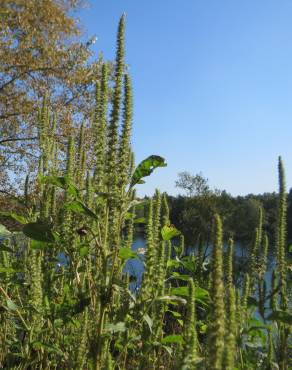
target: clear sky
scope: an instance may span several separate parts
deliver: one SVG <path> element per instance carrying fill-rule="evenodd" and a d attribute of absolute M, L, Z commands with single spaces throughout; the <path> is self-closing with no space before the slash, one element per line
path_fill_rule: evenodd
<path fill-rule="evenodd" d="M 105 59 L 113 59 L 115 52 L 115 39 L 118 20 L 122 13 L 126 12 L 126 60 L 129 65 L 134 87 L 134 123 L 132 140 L 137 163 L 152 153 L 166 157 L 168 167 L 159 169 L 147 179 L 147 183 L 139 186 L 139 194 L 152 193 L 156 187 L 171 194 L 179 193 L 174 184 L 178 173 L 185 170 L 195 174 L 201 171 L 209 180 L 211 187 L 224 189 L 234 195 L 277 191 L 277 156 L 282 155 L 286 169 L 288 188 L 292 186 L 292 0 L 122 0 L 91 0 L 91 7 L 81 12 L 81 20 L 88 36 L 96 35 L 98 39 L 94 47 L 96 53 L 103 51 Z"/>

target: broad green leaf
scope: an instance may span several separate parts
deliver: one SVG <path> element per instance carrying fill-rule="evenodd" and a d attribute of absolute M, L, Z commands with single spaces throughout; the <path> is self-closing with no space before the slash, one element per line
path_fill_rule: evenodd
<path fill-rule="evenodd" d="M 155 155 L 151 155 L 140 163 L 135 170 L 131 180 L 130 188 L 140 183 L 144 183 L 145 182 L 141 179 L 143 178 L 150 175 L 154 170 L 155 168 L 159 167 L 163 167 L 167 166 L 165 159 L 159 156 Z"/>
<path fill-rule="evenodd" d="M 79 249 L 79 253 L 80 257 L 84 257 L 88 255 L 89 253 L 89 247 L 87 246 L 83 246 Z"/>
<path fill-rule="evenodd" d="M 43 250 L 48 246 L 47 243 L 37 240 L 32 240 L 30 245 L 31 247 L 31 249 L 36 250 Z"/>
<path fill-rule="evenodd" d="M 169 312 L 175 317 L 181 317 L 181 314 L 178 312 L 170 310 L 167 310 L 167 312 Z"/>
<path fill-rule="evenodd" d="M 131 258 L 135 258 L 137 257 L 137 253 L 130 248 L 128 247 L 121 247 L 119 251 L 119 258 L 125 261 Z"/>
<path fill-rule="evenodd" d="M 162 348 L 166 350 L 165 351 L 170 355 L 168 356 L 172 356 L 173 352 L 171 347 L 164 345 L 162 345 Z"/>
<path fill-rule="evenodd" d="M 125 220 L 132 219 L 134 216 L 134 214 L 129 212 L 126 212 L 124 216 Z"/>
<path fill-rule="evenodd" d="M 0 216 L 3 216 L 11 218 L 22 224 L 26 224 L 27 223 L 27 219 L 24 216 L 16 214 L 17 213 L 11 212 L 6 212 L 0 211 Z"/>
<path fill-rule="evenodd" d="M 206 290 L 200 287 L 195 287 L 195 299 L 199 301 L 201 301 L 205 300 L 209 298 L 209 292 Z"/>
<path fill-rule="evenodd" d="M 73 201 L 65 204 L 65 209 L 69 210 L 77 214 L 83 214 L 95 219 L 97 218 L 97 215 L 84 204 L 80 201 Z"/>
<path fill-rule="evenodd" d="M 189 296 L 189 291 L 188 286 L 183 286 L 179 287 L 175 287 L 171 289 L 171 294 L 181 296 Z"/>
<path fill-rule="evenodd" d="M 29 223 L 27 223 L 23 228 L 23 233 L 30 238 L 41 242 L 53 243 L 56 240 L 52 231 L 52 227 L 49 225 L 40 221 L 37 222 Z"/>
<path fill-rule="evenodd" d="M 105 325 L 105 331 L 108 332 L 112 333 L 119 332 L 123 332 L 127 329 L 126 328 L 125 322 L 119 322 L 115 324 L 109 323 Z"/>
<path fill-rule="evenodd" d="M 0 234 L 1 238 L 3 236 L 9 236 L 11 233 L 4 225 L 0 224 Z"/>
<path fill-rule="evenodd" d="M 196 271 L 196 266 L 193 260 L 190 260 L 190 259 L 188 256 L 187 259 L 182 261 L 182 264 L 184 268 L 193 273 L 197 272 Z"/>
<path fill-rule="evenodd" d="M 191 278 L 190 277 L 189 275 L 183 275 L 177 272 L 173 272 L 171 276 L 171 278 L 180 280 L 187 281 Z"/>
<path fill-rule="evenodd" d="M 12 311 L 16 311 L 18 308 L 18 307 L 12 300 L 8 299 L 7 298 L 6 302 L 8 310 Z"/>
<path fill-rule="evenodd" d="M 169 260 L 167 262 L 167 267 L 174 268 L 178 268 L 180 266 L 181 262 L 181 261 L 173 259 Z"/>
<path fill-rule="evenodd" d="M 249 341 L 246 341 L 245 344 L 247 347 L 252 348 L 261 348 L 263 345 L 261 341 L 259 340 L 253 342 Z"/>
<path fill-rule="evenodd" d="M 287 312 L 279 310 L 272 312 L 267 318 L 267 320 L 278 321 L 279 321 L 286 324 L 291 325 L 292 325 L 292 315 Z"/>
<path fill-rule="evenodd" d="M 148 314 L 144 314 L 143 317 L 144 320 L 147 324 L 149 328 L 150 332 L 152 332 L 153 321 Z"/>
<path fill-rule="evenodd" d="M 292 245 L 290 245 L 288 249 L 291 254 L 292 252 Z"/>
<path fill-rule="evenodd" d="M 207 330 L 207 325 L 204 323 L 202 322 L 197 323 L 199 324 L 199 332 L 203 334 L 205 334 Z"/>
<path fill-rule="evenodd" d="M 145 217 L 142 217 L 134 219 L 134 224 L 142 223 L 146 223 L 146 218 Z"/>
<path fill-rule="evenodd" d="M 184 342 L 183 337 L 180 335 L 169 335 L 165 337 L 161 340 L 162 345 L 163 344 L 167 344 L 176 343 L 180 344 Z"/>
<path fill-rule="evenodd" d="M 78 197 L 79 191 L 76 185 L 67 177 L 47 176 L 43 176 L 45 177 L 41 177 L 40 180 L 41 182 L 46 184 L 50 184 L 63 189 L 65 190 L 71 195 L 75 197 Z"/>
<path fill-rule="evenodd" d="M 166 296 L 161 296 L 156 298 L 156 300 L 161 301 L 165 301 L 170 303 L 177 302 L 184 304 L 188 303 L 187 302 L 186 300 L 178 296 L 174 295 L 164 295 Z"/>
<path fill-rule="evenodd" d="M 181 234 L 180 231 L 175 228 L 175 226 L 171 225 L 166 225 L 161 229 L 161 233 L 163 240 L 167 241 L 171 239 L 176 236 L 177 236 Z"/>
<path fill-rule="evenodd" d="M 209 295 L 208 291 L 204 289 L 199 287 L 195 287 L 195 289 L 194 296 L 195 300 L 205 303 L 204 301 L 207 299 L 208 299 Z M 175 287 L 171 289 L 171 294 L 181 296 L 185 296 L 185 297 L 189 296 L 189 291 L 188 286 L 183 286 L 179 287 Z"/>
<path fill-rule="evenodd" d="M 13 268 L 9 267 L 0 267 L 0 273 L 4 273 L 9 274 L 17 272 L 18 271 Z"/>

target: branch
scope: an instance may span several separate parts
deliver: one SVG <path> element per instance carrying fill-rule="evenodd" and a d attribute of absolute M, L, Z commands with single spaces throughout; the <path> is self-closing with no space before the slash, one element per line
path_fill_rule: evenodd
<path fill-rule="evenodd" d="M 4 145 L 2 144 L 8 142 L 23 141 L 27 141 L 36 140 L 39 138 L 37 137 L 27 137 L 25 138 L 9 138 L 1 140 L 0 141 L 0 145 Z"/>
<path fill-rule="evenodd" d="M 8 113 L 0 115 L 0 120 L 2 119 L 6 119 L 10 117 L 13 117 L 21 115 L 25 115 L 30 113 L 29 111 L 25 112 L 26 111 L 22 112 L 18 112 Z"/>

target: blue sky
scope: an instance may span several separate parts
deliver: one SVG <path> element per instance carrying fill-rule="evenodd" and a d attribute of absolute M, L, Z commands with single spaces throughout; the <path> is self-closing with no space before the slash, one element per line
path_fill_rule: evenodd
<path fill-rule="evenodd" d="M 98 39 L 94 47 L 96 53 L 103 52 L 105 59 L 113 59 L 115 54 L 115 39 L 118 20 L 122 13 L 126 12 L 126 58 L 133 81 L 134 93 L 134 122 L 132 142 L 137 163 L 151 154 L 157 154 L 166 158 L 169 167 L 159 169 L 148 179 L 146 185 L 139 185 L 139 195 L 152 193 L 156 187 L 171 194 L 178 194 L 175 184 L 178 172 L 185 170 L 195 174 L 201 171 L 209 180 L 211 187 L 224 189 L 234 195 L 277 191 L 277 156 L 282 155 L 285 164 L 288 189 L 292 183 L 292 0 L 250 0 L 239 1 L 229 0 L 102 0 L 92 1 L 90 7 L 80 13 L 86 36 L 96 35 Z"/>

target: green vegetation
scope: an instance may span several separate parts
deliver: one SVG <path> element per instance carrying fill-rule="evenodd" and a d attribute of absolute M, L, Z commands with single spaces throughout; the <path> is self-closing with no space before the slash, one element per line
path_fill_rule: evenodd
<path fill-rule="evenodd" d="M 276 264 L 272 276 L 271 289 L 267 288 L 265 277 L 267 266 L 268 234 L 263 232 L 263 214 L 261 208 L 257 208 L 253 242 L 249 256 L 250 262 L 243 282 L 233 267 L 235 257 L 231 238 L 225 254 L 222 221 L 217 209 L 208 208 L 209 225 L 205 230 L 197 230 L 196 236 L 199 241 L 199 254 L 186 254 L 184 235 L 168 220 L 171 216 L 166 195 L 157 190 L 151 199 L 141 201 L 135 197 L 135 188 L 157 168 L 167 166 L 163 157 L 151 155 L 135 167 L 130 141 L 132 120 L 132 92 L 130 78 L 125 69 L 125 16 L 121 17 L 118 30 L 116 58 L 111 85 L 107 63 L 102 64 L 100 77 L 95 86 L 95 102 L 90 123 L 86 121 L 60 141 L 56 133 L 60 130 L 58 116 L 51 114 L 51 107 L 46 96 L 39 112 L 36 129 L 38 161 L 38 167 L 25 178 L 25 191 L 9 200 L 18 204 L 10 210 L 2 208 L 1 218 L 12 231 L 10 220 L 22 231 L 10 233 L 3 228 L 7 236 L 0 245 L 0 367 L 6 369 L 93 369 L 98 370 L 121 369 L 206 369 L 210 370 L 237 369 L 273 369 L 288 370 L 291 365 L 291 267 L 288 262 L 286 235 L 287 196 L 285 186 L 283 162 L 279 158 L 279 175 L 280 184 L 276 232 Z M 133 258 L 143 258 L 139 252 L 131 249 L 136 223 L 146 225 L 146 240 L 145 269 L 140 289 L 134 292 L 130 288 L 134 277 L 124 273 L 125 262 Z M 202 207 L 214 198 L 203 183 L 197 199 Z M 213 245 L 211 263 L 202 259 L 202 249 L 209 241 Z"/>
<path fill-rule="evenodd" d="M 212 226 L 214 212 L 220 214 L 223 223 L 224 235 L 226 241 L 230 236 L 237 242 L 248 244 L 252 243 L 254 230 L 257 226 L 259 214 L 259 209 L 262 208 L 263 214 L 263 228 L 265 233 L 267 233 L 271 245 L 276 245 L 277 229 L 278 196 L 277 192 L 258 195 L 251 194 L 244 196 L 233 196 L 224 191 L 216 190 L 211 189 L 206 178 L 199 174 L 195 176 L 191 175 L 187 172 L 179 173 L 179 180 L 176 182 L 183 191 L 187 192 L 187 196 L 181 195 L 175 197 L 171 196 L 167 197 L 170 209 L 170 219 L 185 235 L 188 245 L 194 245 L 198 244 L 198 235 L 206 243 L 211 242 Z M 290 245 L 292 242 L 292 188 L 287 196 L 287 240 Z M 183 173 L 184 184 L 181 182 Z M 192 188 L 190 196 L 190 187 Z"/>

